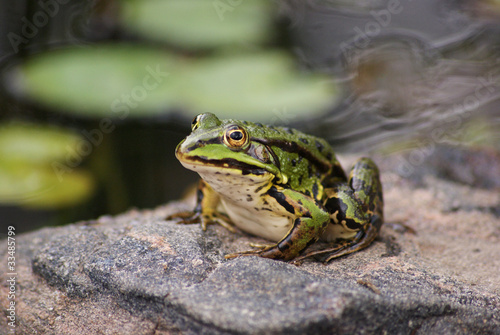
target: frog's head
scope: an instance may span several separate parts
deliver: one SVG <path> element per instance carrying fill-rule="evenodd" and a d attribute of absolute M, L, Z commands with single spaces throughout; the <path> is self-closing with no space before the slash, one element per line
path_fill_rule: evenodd
<path fill-rule="evenodd" d="M 213 114 L 207 113 L 196 116 L 192 123 L 192 133 L 183 140 L 176 148 L 176 156 L 185 167 L 202 175 L 211 174 L 226 174 L 242 176 L 257 177 L 268 180 L 275 177 L 279 183 L 286 182 L 286 178 L 281 174 L 277 158 L 267 146 L 259 142 L 252 123 L 233 120 L 220 120 Z"/>

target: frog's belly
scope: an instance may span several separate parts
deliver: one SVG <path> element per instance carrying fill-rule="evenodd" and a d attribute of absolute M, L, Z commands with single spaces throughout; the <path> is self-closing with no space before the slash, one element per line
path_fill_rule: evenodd
<path fill-rule="evenodd" d="M 229 202 L 222 200 L 221 202 L 225 211 L 235 225 L 240 229 L 253 235 L 261 237 L 276 242 L 280 241 L 288 232 L 292 226 L 292 218 L 282 214 L 279 210 L 277 211 L 260 208 L 256 206 L 250 207 L 246 207 L 239 205 L 234 205 Z"/>

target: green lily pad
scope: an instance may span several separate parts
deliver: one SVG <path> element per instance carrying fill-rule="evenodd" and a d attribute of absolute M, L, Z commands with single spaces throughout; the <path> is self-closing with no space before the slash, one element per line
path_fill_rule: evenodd
<path fill-rule="evenodd" d="M 87 116 L 124 118 L 129 116 L 144 116 L 161 113 L 175 104 L 177 92 L 175 73 L 179 70 L 180 64 L 176 57 L 159 50 L 127 45 L 101 45 L 97 47 L 81 48 L 72 48 L 39 54 L 27 60 L 13 75 L 19 93 L 58 111 L 78 113 Z"/>
<path fill-rule="evenodd" d="M 19 122 L 12 122 L 0 127 L 0 203 L 29 207 L 50 209 L 64 207 L 82 202 L 93 193 L 95 181 L 91 174 L 81 169 L 76 169 L 65 164 L 69 153 L 77 152 L 78 145 L 82 140 L 77 134 L 54 126 L 45 126 Z"/>
<path fill-rule="evenodd" d="M 185 78 L 188 89 L 182 90 L 183 100 L 188 108 L 199 112 L 206 111 L 214 112 L 221 117 L 229 117 L 268 122 L 287 123 L 299 116 L 315 114 L 322 112 L 327 108 L 333 105 L 338 94 L 337 88 L 328 76 L 319 74 L 301 73 L 294 66 L 294 60 L 285 53 L 277 52 L 264 53 L 236 56 L 216 57 L 201 61 L 191 67 Z"/>
<path fill-rule="evenodd" d="M 54 126 L 44 126 L 18 122 L 14 122 L 0 126 L 0 161 L 8 160 L 11 161 L 17 161 L 29 164 L 49 163 L 55 160 L 63 159 L 67 153 L 67 147 L 75 148 L 81 139 L 77 134 Z"/>
<path fill-rule="evenodd" d="M 85 171 L 79 170 L 75 170 L 65 173 L 61 179 L 49 165 L 44 166 L 20 164 L 19 162 L 1 160 L 0 163 L 0 203 L 16 205 L 30 208 L 45 209 L 52 209 L 66 207 L 80 203 L 87 199 L 93 192 L 95 185 L 94 180 L 91 174 Z"/>
<path fill-rule="evenodd" d="M 166 1 L 148 0 L 131 0 L 123 1 L 121 10 L 122 14 L 121 19 L 124 28 L 146 37 L 167 42 L 191 49 L 208 48 L 239 44 L 240 45 L 261 43 L 269 39 L 273 21 L 273 5 L 270 1 L 262 0 L 243 1 L 213 0 L 170 0 Z"/>
<path fill-rule="evenodd" d="M 320 74 L 302 73 L 295 67 L 294 59 L 285 53 L 276 51 L 247 54 L 226 54 L 205 58 L 181 61 L 170 54 L 147 48 L 115 45 L 89 48 L 69 49 L 41 54 L 30 59 L 23 65 L 18 73 L 18 87 L 30 98 L 62 112 L 76 113 L 91 117 L 106 117 L 122 119 L 131 116 L 142 117 L 167 112 L 175 107 L 185 109 L 192 115 L 208 111 L 213 112 L 222 117 L 234 117 L 286 124 L 301 114 L 319 113 L 333 105 L 337 96 L 337 89 L 328 76 Z"/>

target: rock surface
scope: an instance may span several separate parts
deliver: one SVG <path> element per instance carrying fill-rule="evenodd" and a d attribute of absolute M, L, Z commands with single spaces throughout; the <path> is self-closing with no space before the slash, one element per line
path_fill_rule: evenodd
<path fill-rule="evenodd" d="M 223 254 L 249 249 L 248 242 L 266 242 L 242 233 L 231 233 L 219 226 L 211 226 L 204 233 L 198 225 L 180 225 L 162 220 L 168 213 L 192 206 L 187 202 L 174 203 L 151 211 L 132 211 L 116 217 L 106 217 L 58 228 L 48 228 L 16 236 L 16 334 L 166 334 L 175 333 L 198 334 L 321 334 L 500 334 L 500 229 L 498 188 L 475 188 L 460 181 L 442 179 L 427 167 L 422 175 L 408 174 L 403 156 L 379 159 L 384 187 L 386 221 L 379 237 L 369 248 L 326 265 L 313 261 L 306 261 L 300 266 L 254 257 L 225 260 Z M 1 272 L 0 303 L 4 312 L 8 304 L 8 274 Z M 0 329 L 10 329 L 7 318 L 1 317 Z M 6 248 L 2 248 L 0 255 L 2 264 L 7 264 Z"/>

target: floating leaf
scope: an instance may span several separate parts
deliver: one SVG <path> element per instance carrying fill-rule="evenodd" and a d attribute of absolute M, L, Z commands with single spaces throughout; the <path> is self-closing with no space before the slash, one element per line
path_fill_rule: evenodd
<path fill-rule="evenodd" d="M 171 0 L 167 1 L 143 0 L 122 1 L 122 24 L 124 28 L 150 38 L 164 41 L 187 48 L 195 49 L 216 47 L 239 44 L 243 45 L 261 43 L 269 39 L 273 20 L 273 4 L 264 0 L 240 1 L 212 0 Z"/>
<path fill-rule="evenodd" d="M 337 95 L 336 87 L 327 76 L 317 74 L 301 73 L 295 69 L 293 59 L 284 53 L 276 52 L 263 53 L 237 56 L 216 57 L 202 61 L 190 67 L 190 71 L 186 76 L 186 85 L 189 89 L 182 90 L 184 103 L 192 110 L 213 112 L 222 117 L 236 117 L 245 119 L 286 123 L 291 121 L 300 114 L 312 114 L 322 112 L 334 103 Z"/>
<path fill-rule="evenodd" d="M 59 208 L 77 204 L 82 202 L 92 194 L 95 186 L 93 177 L 87 172 L 79 170 L 75 170 L 65 173 L 61 179 L 50 166 L 27 165 L 16 162 L 0 160 L 0 203 L 13 204 L 33 208 L 42 208 L 46 209 Z"/>
<path fill-rule="evenodd" d="M 68 147 L 75 148 L 81 139 L 77 134 L 54 126 L 43 126 L 26 123 L 16 122 L 11 123 L 0 126 L 0 160 L 4 160 L 17 161 L 27 163 L 49 163 L 55 160 L 64 158 L 67 153 Z"/>
<path fill-rule="evenodd" d="M 86 116 L 102 117 L 104 116 L 122 118 L 129 116 L 142 116 L 160 113 L 174 105 L 177 92 L 175 73 L 181 66 L 175 57 L 167 53 L 154 49 L 121 45 L 101 45 L 97 47 L 83 48 L 73 48 L 43 53 L 28 59 L 14 75 L 20 93 L 60 111 L 81 113 Z"/>
<path fill-rule="evenodd" d="M 301 72 L 294 67 L 294 61 L 287 53 L 274 51 L 248 54 L 227 54 L 206 58 L 181 61 L 172 56 L 156 50 L 119 46 L 103 46 L 92 48 L 79 48 L 41 54 L 27 61 L 21 68 L 21 86 L 29 97 L 61 111 L 78 113 L 91 117 L 112 117 L 122 119 L 129 116 L 144 116 L 167 112 L 175 107 L 188 110 L 191 115 L 210 110 L 222 117 L 235 117 L 265 122 L 288 123 L 300 115 L 322 112 L 334 103 L 337 95 L 336 87 L 328 76 Z"/>
<path fill-rule="evenodd" d="M 90 196 L 93 192 L 95 183 L 92 175 L 81 169 L 75 169 L 65 164 L 69 153 L 78 152 L 78 146 L 82 139 L 77 135 L 69 131 L 53 126 L 44 126 L 18 122 L 12 122 L 0 127 L 0 203 L 4 203 L 37 208 L 58 208 L 80 203 Z"/>

